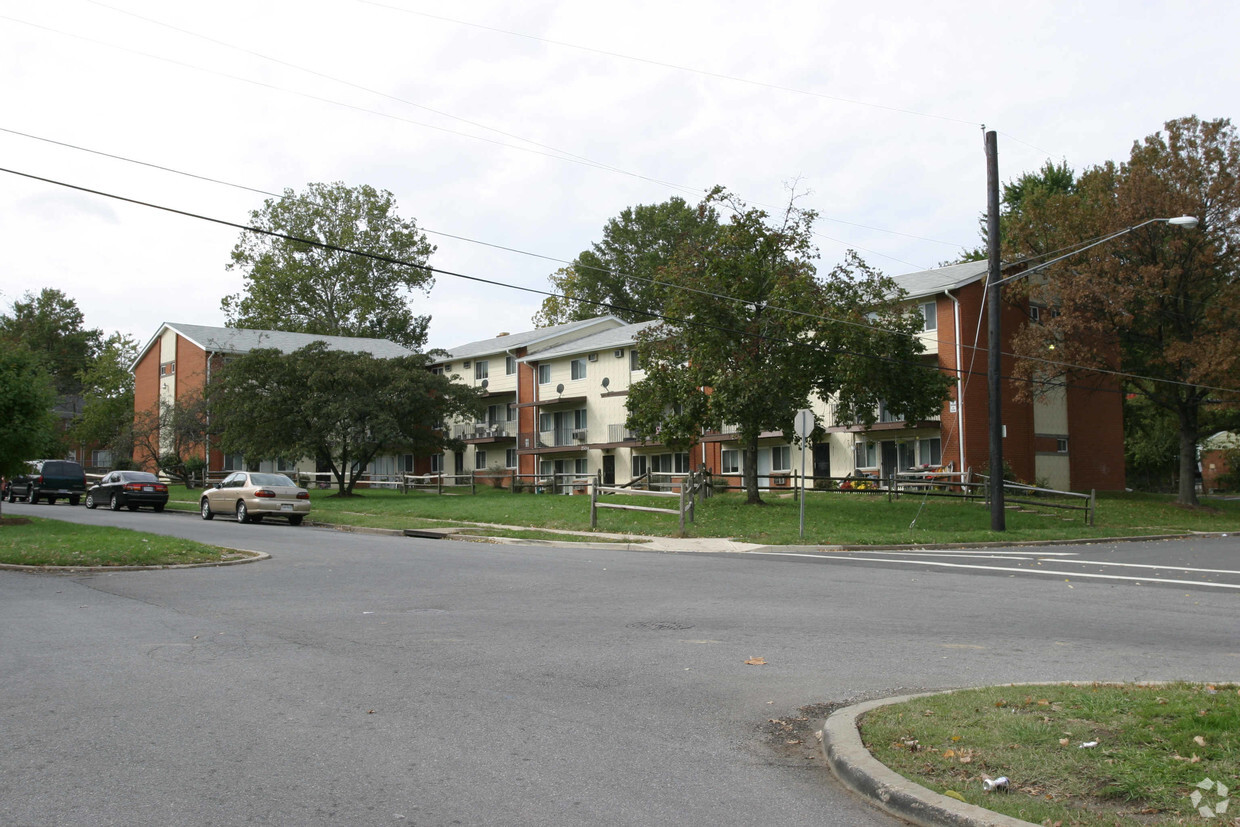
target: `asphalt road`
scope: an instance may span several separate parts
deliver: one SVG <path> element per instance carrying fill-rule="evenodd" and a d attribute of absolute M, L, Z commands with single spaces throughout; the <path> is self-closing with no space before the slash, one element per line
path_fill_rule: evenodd
<path fill-rule="evenodd" d="M 270 561 L 226 568 L 57 575 L 0 574 L 0 825 L 549 824 L 875 825 L 896 823 L 837 786 L 823 766 L 770 734 L 770 719 L 789 720 L 802 706 L 969 685 L 1052 680 L 1240 680 L 1240 606 L 1234 589 L 900 563 L 762 555 L 679 554 L 429 541 L 177 516 L 5 504 L 4 514 L 30 514 L 137 528 L 271 553 Z M 1134 544 L 1116 553 L 1156 564 L 1240 559 L 1240 543 L 1222 539 Z"/>

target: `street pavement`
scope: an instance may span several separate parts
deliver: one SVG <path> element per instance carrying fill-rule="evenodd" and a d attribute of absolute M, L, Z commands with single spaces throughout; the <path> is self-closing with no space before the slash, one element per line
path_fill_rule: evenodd
<path fill-rule="evenodd" d="M 224 568 L 50 575 L 0 571 L 0 825 L 460 824 L 754 824 L 877 825 L 898 823 L 841 787 L 807 749 L 783 743 L 769 722 L 791 720 L 808 704 L 836 705 L 930 689 L 1043 680 L 1240 680 L 1236 592 L 1206 584 L 1150 584 L 1020 572 L 842 559 L 842 554 L 705 553 L 438 541 L 151 514 L 5 504 L 4 512 L 129 527 L 270 553 L 271 560 Z M 1079 548 L 1113 555 L 1093 562 L 1192 565 L 1240 558 L 1231 537 Z"/>

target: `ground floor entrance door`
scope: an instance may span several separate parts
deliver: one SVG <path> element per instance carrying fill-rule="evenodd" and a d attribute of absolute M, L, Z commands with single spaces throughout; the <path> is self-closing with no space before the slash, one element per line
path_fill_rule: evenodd
<path fill-rule="evenodd" d="M 881 476 L 884 481 L 888 479 L 896 473 L 898 469 L 898 452 L 896 443 L 893 441 L 883 441 L 881 444 Z"/>
<path fill-rule="evenodd" d="M 615 485 L 615 456 L 609 454 L 603 456 L 603 463 L 602 467 L 603 477 L 603 485 L 607 486 L 611 486 Z"/>

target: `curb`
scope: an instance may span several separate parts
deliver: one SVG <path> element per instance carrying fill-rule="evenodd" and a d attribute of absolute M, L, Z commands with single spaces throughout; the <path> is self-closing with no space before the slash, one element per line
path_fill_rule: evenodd
<path fill-rule="evenodd" d="M 243 552 L 251 556 L 237 559 L 203 563 L 138 566 L 33 566 L 14 564 L 0 564 L 0 569 L 28 573 L 68 574 L 72 573 L 97 572 L 145 571 L 221 567 L 246 564 L 271 559 L 271 554 L 241 549 L 228 549 L 232 551 Z"/>
<path fill-rule="evenodd" d="M 998 813 L 939 794 L 908 780 L 875 759 L 862 742 L 856 720 L 867 712 L 882 706 L 943 693 L 931 692 L 883 699 L 850 706 L 836 711 L 829 716 L 823 727 L 822 750 L 828 765 L 835 776 L 849 788 L 891 815 L 924 827 L 1037 827 L 1028 822 Z"/>

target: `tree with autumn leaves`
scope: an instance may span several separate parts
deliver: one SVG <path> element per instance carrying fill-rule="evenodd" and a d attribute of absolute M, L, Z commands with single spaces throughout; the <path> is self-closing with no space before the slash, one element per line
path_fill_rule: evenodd
<path fill-rule="evenodd" d="M 1186 230 L 1157 220 L 1049 268 L 1019 287 L 1028 299 L 1051 310 L 1016 334 L 1017 371 L 1035 390 L 1055 384 L 1122 380 L 1123 391 L 1139 396 L 1142 408 L 1169 418 L 1178 434 L 1179 503 L 1195 505 L 1196 446 L 1202 437 L 1240 422 L 1240 142 L 1235 127 L 1226 119 L 1208 121 L 1189 116 L 1167 122 L 1163 130 L 1135 143 L 1126 162 L 1101 164 L 1081 172 L 1074 187 L 1032 189 L 1004 219 L 1004 260 L 1040 257 L 1156 219 L 1188 215 L 1198 218 L 1198 227 Z"/>

